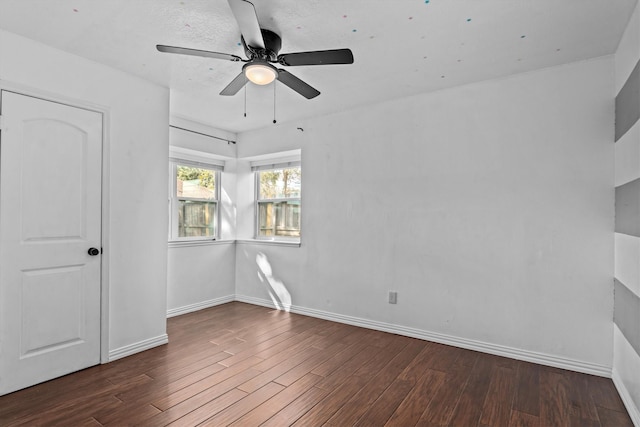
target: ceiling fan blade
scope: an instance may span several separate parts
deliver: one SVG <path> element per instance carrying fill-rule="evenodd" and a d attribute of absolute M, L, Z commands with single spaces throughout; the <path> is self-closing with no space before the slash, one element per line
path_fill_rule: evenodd
<path fill-rule="evenodd" d="M 241 61 L 243 59 L 235 55 L 201 50 L 186 48 L 169 46 L 161 45 L 157 45 L 157 50 L 161 52 L 204 57 L 227 60 L 235 62 Z"/>
<path fill-rule="evenodd" d="M 287 71 L 282 69 L 278 69 L 278 75 L 277 79 L 284 84 L 308 99 L 312 99 L 320 94 L 320 92 L 295 76 Z"/>
<path fill-rule="evenodd" d="M 230 82 L 220 93 L 220 95 L 228 96 L 232 96 L 236 94 L 241 88 L 245 86 L 248 81 L 243 71 Z"/>
<path fill-rule="evenodd" d="M 237 22 L 245 42 L 249 47 L 264 49 L 265 46 L 260 27 L 255 10 L 254 4 L 246 0 L 227 0 L 230 6 L 233 14 Z"/>
<path fill-rule="evenodd" d="M 349 49 L 336 49 L 332 50 L 314 51 L 283 54 L 278 56 L 278 62 L 283 65 L 288 66 L 317 65 L 334 64 L 352 64 L 354 61 L 353 52 Z"/>

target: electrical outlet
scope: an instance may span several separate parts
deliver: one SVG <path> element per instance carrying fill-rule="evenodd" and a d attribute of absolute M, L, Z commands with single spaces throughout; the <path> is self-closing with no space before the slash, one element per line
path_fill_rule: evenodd
<path fill-rule="evenodd" d="M 388 302 L 391 304 L 397 304 L 397 292 L 395 291 L 389 291 Z"/>

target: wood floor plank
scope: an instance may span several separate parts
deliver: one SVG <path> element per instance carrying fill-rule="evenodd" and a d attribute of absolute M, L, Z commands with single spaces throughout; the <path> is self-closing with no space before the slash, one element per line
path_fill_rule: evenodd
<path fill-rule="evenodd" d="M 239 384 L 259 374 L 261 372 L 250 368 L 235 375 L 180 402 L 166 409 L 161 413 L 148 420 L 144 424 L 149 426 L 166 425 L 179 419 L 191 412 L 214 401 L 218 402 L 211 404 L 217 407 L 218 404 L 226 402 L 229 396 L 222 398 L 222 396 L 228 393 L 232 390 Z M 243 391 L 242 397 L 247 394 Z"/>
<path fill-rule="evenodd" d="M 322 342 L 326 342 L 327 347 L 337 342 L 345 344 L 351 344 L 356 341 L 359 340 L 362 335 L 362 329 L 350 325 L 340 324 L 334 324 L 333 328 L 322 331 L 317 334 L 323 336 L 327 339 Z M 330 334 L 326 333 L 330 331 Z"/>
<path fill-rule="evenodd" d="M 471 374 L 468 379 L 455 409 L 454 414 L 451 420 L 451 425 L 461 427 L 476 426 L 479 422 L 482 411 L 491 380 L 494 364 L 493 359 L 484 355 L 478 355 L 475 363 L 472 367 Z"/>
<path fill-rule="evenodd" d="M 92 367 L 40 384 L 36 387 L 32 387 L 18 391 L 2 397 L 2 405 L 0 405 L 0 423 L 23 415 L 30 412 L 30 407 L 25 407 L 24 402 L 29 401 L 33 407 L 50 408 L 63 404 L 68 400 L 85 397 L 101 387 L 105 390 L 113 388 L 114 382 L 107 379 L 113 377 L 115 372 L 128 371 L 123 383 L 128 384 L 133 376 L 144 374 L 139 367 L 145 365 L 141 362 L 142 354 L 136 354 L 109 364 Z M 163 346 L 146 351 L 144 355 L 152 360 L 165 357 L 166 351 Z M 60 394 L 60 389 L 68 390 L 65 394 Z"/>
<path fill-rule="evenodd" d="M 539 417 L 530 414 L 525 412 L 521 412 L 516 410 L 512 410 L 510 418 L 508 425 L 512 427 L 541 427 Z"/>
<path fill-rule="evenodd" d="M 102 423 L 101 425 L 95 418 L 91 417 L 84 420 L 83 420 L 76 425 L 76 427 L 102 427 Z"/>
<path fill-rule="evenodd" d="M 460 349 L 458 350 L 462 350 L 458 356 L 456 360 L 456 364 L 461 366 L 465 366 L 474 367 L 478 359 L 482 354 L 476 351 Z"/>
<path fill-rule="evenodd" d="M 359 369 L 362 365 L 366 363 L 375 356 L 377 347 L 367 346 L 344 363 L 334 371 L 319 382 L 316 386 L 323 389 L 332 390 L 334 389 L 344 382 L 345 378 L 350 376 Z"/>
<path fill-rule="evenodd" d="M 367 348 L 367 344 L 365 340 L 361 340 L 350 345 L 342 351 L 338 352 L 335 356 L 313 369 L 312 373 L 320 376 L 327 377 L 340 368 L 343 364 Z"/>
<path fill-rule="evenodd" d="M 217 349 L 210 348 L 198 353 L 192 357 L 184 357 L 182 360 L 160 366 L 150 369 L 142 368 L 147 375 L 157 381 L 164 380 L 168 382 L 172 382 L 206 368 L 215 364 L 226 366 L 225 362 L 229 355 L 224 352 L 216 352 Z M 110 376 L 109 381 L 113 381 Z"/>
<path fill-rule="evenodd" d="M 247 393 L 234 388 L 179 418 L 165 425 L 166 419 L 162 420 L 162 424 L 155 424 L 156 425 L 192 426 L 198 425 L 213 416 L 228 408 L 242 399 L 247 396 Z M 148 425 L 153 427 L 154 423 L 160 421 L 161 417 L 157 417 L 154 419 L 150 419 Z"/>
<path fill-rule="evenodd" d="M 339 410 L 342 406 L 351 396 L 355 394 L 367 383 L 368 379 L 358 376 L 349 376 L 343 381 L 330 393 L 314 406 L 294 423 L 291 425 L 296 426 L 322 425 L 333 415 L 335 411 Z"/>
<path fill-rule="evenodd" d="M 337 353 L 345 349 L 348 345 L 338 342 L 321 352 L 317 353 L 310 358 L 274 379 L 275 382 L 285 386 L 289 386 L 311 372 L 314 369 L 321 364 L 330 359 Z"/>
<path fill-rule="evenodd" d="M 242 347 L 238 346 L 233 346 L 237 349 L 226 349 L 225 352 L 230 354 L 228 357 L 220 361 L 221 364 L 228 367 L 246 359 L 273 346 L 297 336 L 296 332 L 287 331 L 289 332 L 282 333 L 267 340 L 255 343 L 243 342 Z M 242 348 L 241 352 L 236 350 Z"/>
<path fill-rule="evenodd" d="M 358 392 L 353 396 L 338 410 L 334 414 L 327 422 L 328 425 L 337 426 L 354 424 L 379 397 L 400 374 L 424 348 L 424 342 L 417 341 L 411 341 L 383 367 L 379 370 L 367 384 Z M 366 372 L 363 370 L 358 370 L 354 375 L 362 376 Z"/>
<path fill-rule="evenodd" d="M 291 314 L 286 319 L 282 319 L 277 323 L 272 325 L 271 322 L 263 322 L 257 326 L 252 326 L 247 332 L 236 334 L 238 338 L 242 339 L 244 343 L 228 347 L 224 350 L 230 353 L 235 354 L 245 351 L 263 342 L 272 340 L 283 335 L 290 337 L 310 329 L 318 325 L 317 319 L 307 318 L 304 317 L 300 318 L 295 315 Z M 273 343 L 275 344 L 285 339 L 281 338 Z M 271 346 L 263 346 L 265 350 Z M 259 352 L 260 350 L 254 351 L 253 353 Z"/>
<path fill-rule="evenodd" d="M 451 372 L 454 366 L 464 367 L 468 367 L 472 366 L 464 356 L 468 351 L 468 350 L 463 349 L 447 345 L 440 344 L 436 344 L 439 350 L 436 357 L 431 358 L 429 363 L 432 370 L 438 370 L 444 372 Z"/>
<path fill-rule="evenodd" d="M 157 398 L 174 393 L 219 372 L 224 370 L 224 366 L 214 363 L 190 374 L 176 379 L 166 378 L 143 384 L 125 392 L 119 393 L 115 396 L 121 400 L 127 402 L 152 402 Z"/>
<path fill-rule="evenodd" d="M 417 425 L 423 413 L 428 406 L 434 395 L 444 382 L 446 374 L 440 371 L 428 369 L 398 407 L 386 423 L 385 426 L 395 426 L 400 427 Z"/>
<path fill-rule="evenodd" d="M 414 382 L 397 378 L 382 394 L 354 425 L 358 427 L 367 427 L 375 425 L 384 425 L 402 402 L 408 395 L 413 388 Z"/>
<path fill-rule="evenodd" d="M 313 387 L 303 394 L 262 424 L 261 427 L 280 427 L 290 425 L 298 420 L 302 416 L 324 399 L 329 393 L 329 391 Z"/>
<path fill-rule="evenodd" d="M 517 372 L 517 389 L 516 396 L 513 407 L 516 411 L 526 413 L 538 417 L 540 408 L 540 369 L 539 365 L 523 362 L 518 365 Z"/>
<path fill-rule="evenodd" d="M 416 425 L 431 426 L 439 426 L 450 425 L 456 408 L 472 372 L 473 367 L 466 364 L 454 364 L 449 372 L 445 373 L 444 383 L 436 390 L 433 397 Z"/>
<path fill-rule="evenodd" d="M 238 386 L 239 389 L 249 393 L 251 393 L 263 387 L 285 373 L 302 363 L 306 360 L 317 354 L 319 350 L 313 347 L 309 347 L 299 352 L 274 366 L 255 377 Z"/>
<path fill-rule="evenodd" d="M 588 383 L 588 376 L 572 372 L 566 372 L 567 377 L 570 384 L 569 391 L 569 396 L 571 407 L 571 414 L 572 424 L 580 423 L 582 425 L 587 426 L 594 423 L 599 424 L 599 419 L 597 409 L 589 390 Z"/>
<path fill-rule="evenodd" d="M 598 420 L 594 420 L 581 418 L 575 414 L 571 413 L 569 417 L 571 426 L 588 427 L 601 427 L 602 425 L 599 419 Z"/>
<path fill-rule="evenodd" d="M 38 408 L 42 412 L 64 405 L 68 402 L 94 393 L 96 389 L 102 390 L 109 389 L 114 385 L 107 380 L 98 378 L 93 383 L 85 382 L 84 377 L 84 372 L 80 372 L 75 374 L 70 375 L 0 397 L 0 425 L 7 425 L 13 421 L 32 415 L 32 408 Z M 80 380 L 75 385 L 72 379 L 77 376 L 80 376 Z M 86 371 L 96 372 L 93 368 Z M 60 393 L 60 390 L 65 390 L 65 393 Z M 28 401 L 31 405 L 24 405 Z"/>
<path fill-rule="evenodd" d="M 366 343 L 370 337 L 372 337 L 377 332 L 366 329 L 360 328 L 350 325 L 343 325 L 348 329 L 349 333 L 344 336 L 337 341 L 349 345 L 353 345 L 357 343 Z"/>
<path fill-rule="evenodd" d="M 599 377 L 589 378 L 589 384 L 588 391 L 596 407 L 609 409 L 620 412 L 626 412 L 626 409 L 611 379 Z"/>
<path fill-rule="evenodd" d="M 571 413 L 569 395 L 569 382 L 563 372 L 559 372 L 547 369 L 541 369 L 540 376 L 541 399 L 540 416 L 541 424 L 545 426 L 556 426 L 561 427 L 570 425 L 570 417 Z"/>
<path fill-rule="evenodd" d="M 399 376 L 400 379 L 417 381 L 421 376 L 423 366 L 432 366 L 432 361 L 436 359 L 445 352 L 446 346 L 440 345 L 441 344 L 427 342 L 420 353 L 418 354 Z"/>
<path fill-rule="evenodd" d="M 200 425 L 211 427 L 227 426 L 248 412 L 254 409 L 273 396 L 282 391 L 284 387 L 278 384 L 272 382 L 267 384 L 263 387 L 247 395 L 238 401 L 212 417 L 209 418 Z"/>
<path fill-rule="evenodd" d="M 246 341 L 250 341 L 262 337 L 269 338 L 285 331 L 298 328 L 307 328 L 316 324 L 315 319 L 311 318 L 296 318 L 299 316 L 290 312 L 280 311 L 274 311 L 266 316 L 260 316 L 260 321 L 247 326 L 242 325 L 242 329 L 238 330 L 236 334 L 238 337 Z"/>
<path fill-rule="evenodd" d="M 392 416 L 398 407 L 407 397 L 416 384 L 418 384 L 424 376 L 426 365 L 430 368 L 435 365 L 442 370 L 444 365 L 451 366 L 449 361 L 445 364 L 438 363 L 435 361 L 445 354 L 449 348 L 438 344 L 434 344 L 426 347 L 419 355 L 415 357 L 412 361 L 374 403 L 370 409 L 357 421 L 356 425 L 366 426 L 375 422 L 385 423 Z M 439 391 L 441 386 L 446 380 L 447 374 L 442 373 L 441 381 L 433 391 Z M 456 400 L 451 401 L 451 396 L 447 395 L 446 399 L 449 399 L 449 404 L 455 406 Z M 417 415 L 417 422 L 420 422 L 423 412 Z M 457 352 L 451 354 L 451 359 L 457 358 Z M 470 371 L 470 367 L 464 370 L 465 371 Z M 429 365 L 422 364 L 428 361 Z M 430 402 L 433 397 L 431 395 Z"/>
<path fill-rule="evenodd" d="M 498 425 L 548 426 L 579 425 L 583 427 L 631 425 L 631 421 L 611 380 L 562 370 L 420 340 L 241 303 L 230 303 L 167 319 L 169 343 L 110 363 L 89 368 L 0 398 L 0 426 L 65 426 L 137 425 L 153 427 L 166 425 L 189 426 L 198 424 L 248 426 L 296 426 L 411 425 L 448 425 L 459 426 Z"/>
<path fill-rule="evenodd" d="M 109 387 L 101 388 L 66 401 L 56 406 L 43 411 L 33 411 L 28 415 L 18 420 L 16 425 L 33 425 L 45 419 L 47 423 L 56 424 L 60 424 L 64 421 L 69 420 L 79 421 L 95 414 L 103 408 L 110 408 L 120 406 L 123 402 L 114 396 L 114 391 L 117 390 L 116 386 L 110 385 Z M 119 386 L 120 389 L 129 389 L 134 388 L 138 385 L 147 383 L 153 380 L 147 376 L 143 374 L 132 377 L 128 383 Z"/>
<path fill-rule="evenodd" d="M 515 383 L 516 377 L 514 369 L 498 366 L 493 372 L 492 378 L 486 396 L 480 420 L 480 424 L 484 426 L 497 427 L 506 425 L 509 423 L 515 390 Z"/>
<path fill-rule="evenodd" d="M 257 369 L 266 370 L 286 359 L 290 355 L 295 353 L 307 347 L 313 346 L 322 337 L 315 333 L 328 326 L 321 325 L 320 326 L 309 329 L 266 349 L 255 354 L 254 356 L 264 360 L 263 364 Z"/>
<path fill-rule="evenodd" d="M 4 425 L 7 427 L 31 427 L 35 425 L 42 426 L 49 426 L 72 425 L 77 422 L 81 422 L 95 412 L 106 410 L 116 410 L 123 403 L 113 396 L 105 396 L 101 398 L 95 398 L 90 402 L 86 401 L 80 404 L 70 404 L 63 407 L 48 411 L 43 414 L 37 414 L 35 413 L 29 416 Z"/>
<path fill-rule="evenodd" d="M 150 404 L 140 404 L 136 403 L 132 404 L 123 402 L 122 404 L 115 408 L 105 408 L 95 413 L 94 417 L 101 425 L 106 426 L 138 425 L 141 422 L 162 412 L 157 408 Z"/>
<path fill-rule="evenodd" d="M 633 423 L 627 412 L 617 411 L 602 407 L 597 407 L 600 422 L 603 427 L 633 427 Z"/>
<path fill-rule="evenodd" d="M 257 426 L 263 423 L 280 411 L 316 384 L 322 377 L 309 373 L 298 380 L 274 396 L 255 408 L 249 411 L 241 417 L 236 420 L 232 425 L 240 427 L 245 426 Z"/>
<path fill-rule="evenodd" d="M 384 348 L 392 341 L 401 337 L 395 334 L 387 333 L 373 332 L 370 336 L 368 340 L 368 344 L 375 347 Z"/>
<path fill-rule="evenodd" d="M 180 389 L 153 400 L 152 404 L 163 411 L 191 397 L 228 379 L 247 372 L 249 368 L 254 368 L 252 367 L 263 360 L 256 357 L 252 357 L 240 363 L 225 369 Z"/>
<path fill-rule="evenodd" d="M 387 346 L 378 351 L 375 355 L 366 362 L 361 365 L 353 374 L 356 375 L 372 378 L 378 374 L 382 368 L 384 368 L 387 364 L 407 347 L 408 343 L 405 339 L 400 341 L 393 341 Z"/>

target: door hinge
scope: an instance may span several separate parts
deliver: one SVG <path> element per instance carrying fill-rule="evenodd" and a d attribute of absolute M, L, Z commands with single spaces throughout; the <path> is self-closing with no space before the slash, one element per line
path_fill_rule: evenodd
<path fill-rule="evenodd" d="M 1 131 L 4 127 L 4 119 L 2 115 L 0 115 L 0 129 Z"/>

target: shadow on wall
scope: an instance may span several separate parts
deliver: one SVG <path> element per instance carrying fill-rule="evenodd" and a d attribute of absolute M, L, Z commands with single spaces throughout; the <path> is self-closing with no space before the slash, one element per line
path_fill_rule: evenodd
<path fill-rule="evenodd" d="M 268 285 L 267 289 L 274 304 L 279 310 L 290 311 L 291 303 L 291 296 L 283 282 L 273 277 L 272 268 L 265 253 L 258 253 L 256 256 L 256 263 L 258 267 L 258 277 L 261 282 Z"/>

